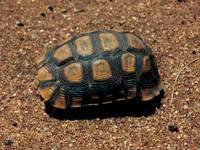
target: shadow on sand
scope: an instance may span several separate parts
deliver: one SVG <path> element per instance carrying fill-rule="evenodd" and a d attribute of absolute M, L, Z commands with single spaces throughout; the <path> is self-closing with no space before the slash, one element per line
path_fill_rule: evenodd
<path fill-rule="evenodd" d="M 95 106 L 86 107 L 82 108 L 76 108 L 65 110 L 63 110 L 57 109 L 47 104 L 45 109 L 46 113 L 48 113 L 50 117 L 53 117 L 62 120 L 67 119 L 71 120 L 84 119 L 94 119 L 98 118 L 102 119 L 112 117 L 121 117 L 128 116 L 137 117 L 146 116 L 146 117 L 155 113 L 156 109 L 156 108 L 160 108 L 161 104 L 161 101 L 164 96 L 164 91 L 161 91 L 160 95 L 151 100 L 152 101 L 144 102 L 140 101 L 136 99 L 131 101 L 125 101 L 117 102 L 105 105 Z"/>

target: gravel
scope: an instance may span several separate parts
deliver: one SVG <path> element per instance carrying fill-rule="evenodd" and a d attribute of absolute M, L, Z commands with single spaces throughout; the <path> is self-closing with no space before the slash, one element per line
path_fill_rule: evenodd
<path fill-rule="evenodd" d="M 169 104 L 171 96 L 172 86 L 179 70 L 187 64 L 200 56 L 200 0 L 144 0 L 136 1 L 128 0 L 124 1 L 116 0 L 98 0 L 94 1 L 86 0 L 61 1 L 51 0 L 46 1 L 34 0 L 30 1 L 14 0 L 5 0 L 0 2 L 0 70 L 0 133 L 1 149 L 84 149 L 136 149 L 140 150 L 145 149 L 200 149 L 200 68 L 200 61 L 195 62 L 182 72 L 177 83 L 173 102 L 171 107 Z M 139 35 L 152 47 L 157 58 L 159 70 L 165 86 L 165 94 L 160 106 L 150 113 L 135 113 L 137 107 L 133 106 L 132 111 L 126 112 L 126 105 L 114 109 L 110 106 L 91 118 L 87 117 L 71 119 L 59 119 L 50 116 L 44 111 L 45 107 L 39 96 L 37 96 L 36 66 L 32 60 L 43 51 L 60 43 L 81 32 L 85 32 L 99 29 L 108 29 L 133 32 Z M 91 117 L 96 110 L 92 110 L 88 112 Z M 77 116 L 81 115 L 85 112 L 78 111 Z M 175 130 L 177 126 L 179 132 L 170 132 Z M 172 127 L 167 126 L 172 122 Z M 114 113 L 109 111 L 113 109 Z"/>

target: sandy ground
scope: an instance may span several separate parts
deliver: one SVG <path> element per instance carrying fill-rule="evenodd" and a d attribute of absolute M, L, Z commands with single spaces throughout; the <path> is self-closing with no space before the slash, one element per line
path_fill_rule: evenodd
<path fill-rule="evenodd" d="M 126 0 L 122 1 L 118 0 L 98 0 L 94 1 L 90 0 L 71 0 L 67 1 L 61 0 L 0 0 L 0 145 L 1 149 L 92 149 L 129 149 L 133 150 L 152 149 L 168 149 L 172 150 L 191 149 L 200 149 L 200 61 L 195 62 L 182 72 L 176 86 L 173 105 L 170 105 L 170 100 L 173 84 L 179 70 L 188 63 L 200 57 L 200 0 Z M 115 113 L 110 113 L 101 112 L 96 116 L 92 118 L 66 119 L 62 120 L 49 116 L 44 110 L 44 105 L 37 93 L 37 87 L 35 77 L 37 68 L 32 60 L 43 51 L 71 37 L 76 34 L 97 29 L 110 29 L 134 32 L 139 35 L 154 49 L 158 62 L 159 70 L 165 86 L 165 95 L 161 102 L 161 106 L 150 113 L 142 113 L 126 112 L 126 106 L 120 105 L 124 107 L 124 111 L 119 108 L 114 109 Z M 91 116 L 97 110 L 91 110 L 88 116 Z M 109 112 L 111 107 L 105 110 Z M 168 124 L 170 124 L 170 131 Z"/>

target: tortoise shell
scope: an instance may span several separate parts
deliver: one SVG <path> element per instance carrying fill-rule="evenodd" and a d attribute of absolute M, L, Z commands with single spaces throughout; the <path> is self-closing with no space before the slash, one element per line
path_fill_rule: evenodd
<path fill-rule="evenodd" d="M 111 31 L 93 31 L 95 32 L 83 33 L 74 37 L 60 45 L 50 50 L 36 60 L 39 68 L 37 78 L 39 81 L 39 92 L 45 102 L 57 108 L 62 109 L 92 105 L 96 105 L 110 103 L 116 101 L 138 98 L 143 101 L 147 101 L 152 99 L 159 94 L 162 89 L 160 78 L 156 64 L 154 55 L 152 54 L 152 50 L 145 44 L 141 38 L 131 33 Z"/>

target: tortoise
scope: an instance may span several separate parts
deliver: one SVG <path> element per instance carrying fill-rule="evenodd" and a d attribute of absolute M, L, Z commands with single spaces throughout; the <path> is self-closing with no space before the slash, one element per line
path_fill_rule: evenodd
<path fill-rule="evenodd" d="M 160 94 L 162 89 L 162 85 L 155 57 L 151 49 L 140 37 L 133 33 L 127 32 L 121 32 L 106 30 L 102 30 L 98 31 L 94 31 L 83 33 L 73 37 L 69 40 L 49 50 L 35 61 L 38 65 L 38 71 L 37 75 L 39 92 L 45 103 L 57 109 L 64 109 L 81 107 L 95 105 L 108 104 L 117 101 L 138 99 L 141 101 L 149 101 Z"/>

